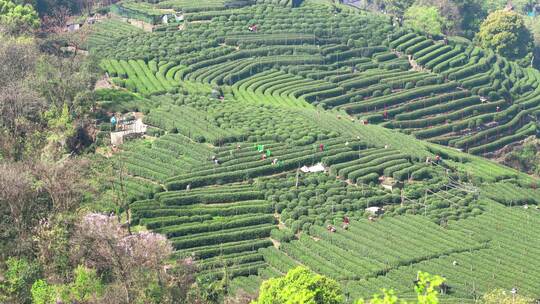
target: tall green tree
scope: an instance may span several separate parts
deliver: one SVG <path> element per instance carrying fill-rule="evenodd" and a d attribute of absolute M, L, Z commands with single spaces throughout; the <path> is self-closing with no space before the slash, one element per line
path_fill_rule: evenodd
<path fill-rule="evenodd" d="M 477 33 L 482 21 L 488 14 L 483 5 L 484 0 L 452 0 L 458 8 L 460 14 L 460 18 L 453 19 L 456 24 L 459 24 L 460 34 L 461 35 L 471 39 L 474 38 L 475 34 Z"/>
<path fill-rule="evenodd" d="M 513 60 L 524 58 L 532 49 L 533 39 L 531 34 L 525 25 L 524 20 L 521 15 L 511 11 L 498 10 L 490 14 L 482 24 L 475 38 L 477 44 L 482 47 L 492 49 L 499 54 Z"/>
<path fill-rule="evenodd" d="M 285 277 L 270 279 L 262 283 L 258 300 L 254 301 L 253 304 L 285 304 L 300 303 L 323 304 L 338 304 L 346 302 L 344 296 L 337 282 L 331 279 L 312 272 L 307 267 L 298 267 L 289 271 Z"/>
<path fill-rule="evenodd" d="M 526 24 L 528 28 L 531 32 L 533 36 L 534 43 L 533 58 L 533 65 L 536 69 L 540 68 L 540 18 L 536 17 L 538 18 L 525 18 Z"/>
<path fill-rule="evenodd" d="M 40 24 L 39 16 L 32 6 L 27 4 L 23 5 L 16 4 L 9 0 L 0 0 L 0 24 L 5 30 L 11 34 L 15 34 L 17 35 L 34 30 L 38 28 Z"/>
<path fill-rule="evenodd" d="M 409 27 L 415 30 L 427 33 L 431 35 L 440 35 L 447 28 L 448 22 L 444 17 L 442 17 L 437 8 L 432 6 L 425 6 L 413 5 L 405 12 L 404 19 L 404 25 Z"/>
<path fill-rule="evenodd" d="M 461 24 L 462 14 L 456 1 L 452 0 L 416 0 L 414 5 L 434 7 L 437 8 L 438 12 L 445 20 L 445 27 L 443 30 L 445 34 L 452 35 L 460 34 L 461 30 Z"/>
<path fill-rule="evenodd" d="M 6 263 L 6 270 L 3 274 L 3 278 L 0 278 L 0 303 L 31 303 L 30 287 L 38 277 L 40 272 L 39 265 L 33 262 L 28 261 L 27 259 L 9 258 Z"/>
<path fill-rule="evenodd" d="M 536 0 L 511 0 L 513 1 L 503 0 L 483 0 L 482 3 L 484 9 L 488 12 L 492 12 L 498 10 L 503 9 L 507 6 L 510 1 L 511 4 L 513 9 L 517 12 L 525 14 L 532 9 L 537 2 Z"/>
<path fill-rule="evenodd" d="M 58 303 L 59 298 L 65 303 L 82 303 L 97 302 L 104 292 L 104 286 L 94 269 L 90 269 L 80 265 L 74 270 L 74 281 L 66 284 L 50 284 L 43 280 L 38 280 L 32 285 L 31 290 L 32 299 L 35 304 L 51 304 Z"/>

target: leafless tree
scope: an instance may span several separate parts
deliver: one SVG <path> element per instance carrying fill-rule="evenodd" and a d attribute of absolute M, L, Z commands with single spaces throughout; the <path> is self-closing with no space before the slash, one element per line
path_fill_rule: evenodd
<path fill-rule="evenodd" d="M 121 211 L 124 211 L 126 215 L 126 224 L 129 234 L 131 234 L 131 215 L 130 204 L 129 204 L 126 186 L 127 175 L 128 175 L 123 156 L 120 154 L 115 163 L 109 167 L 110 169 L 106 174 L 105 178 L 111 186 L 112 198 L 112 202 L 116 205 L 117 209 L 116 215 L 119 223 L 121 223 Z"/>
<path fill-rule="evenodd" d="M 18 83 L 27 78 L 30 74 L 34 72 L 35 67 L 35 63 L 39 55 L 35 46 L 32 42 L 22 42 L 3 37 L 0 46 L 0 88 L 5 86 L 9 83 Z"/>
<path fill-rule="evenodd" d="M 159 281 L 163 281 L 165 270 L 164 264 L 166 259 L 172 252 L 172 248 L 165 236 L 149 232 L 141 232 L 129 235 L 125 228 L 118 224 L 114 217 L 100 214 L 87 214 L 79 223 L 73 239 L 73 246 L 76 250 L 75 256 L 84 261 L 90 267 L 97 269 L 102 272 L 109 272 L 114 275 L 115 283 L 122 287 L 122 303 L 132 303 L 148 283 L 148 275 L 152 274 Z"/>
<path fill-rule="evenodd" d="M 97 78 L 94 74 L 92 69 L 95 69 L 94 62 L 87 61 L 84 57 L 78 56 L 74 56 L 68 59 L 51 56 L 45 56 L 38 63 L 38 70 L 33 80 L 33 86 L 50 104 L 54 104 L 57 108 L 61 109 L 66 103 L 70 111 L 74 111 L 74 101 L 76 96 L 81 92 L 93 89 Z"/>
<path fill-rule="evenodd" d="M 0 87 L 0 125 L 6 128 L 12 133 L 17 134 L 19 128 L 25 125 L 25 120 L 35 121 L 40 116 L 40 112 L 44 106 L 44 102 L 37 93 L 24 86 L 18 84 L 10 83 Z"/>
<path fill-rule="evenodd" d="M 69 18 L 71 14 L 69 9 L 63 6 L 60 6 L 47 15 L 42 17 L 41 30 L 47 33 L 59 33 L 64 31 L 66 27 Z"/>
<path fill-rule="evenodd" d="M 35 140 L 36 138 L 31 139 L 29 135 L 40 128 L 39 122 L 40 118 L 40 114 L 45 106 L 44 100 L 34 91 L 27 84 L 27 79 L 35 72 L 35 62 L 39 56 L 33 43 L 20 42 L 6 38 L 0 45 L 0 152 L 6 159 L 20 159 L 21 155 L 24 151 L 28 140 Z"/>
<path fill-rule="evenodd" d="M 41 162 L 36 165 L 36 174 L 44 191 L 49 195 L 52 205 L 52 210 L 53 214 L 75 211 L 79 205 L 85 190 L 91 190 L 87 185 L 83 177 L 85 170 L 88 166 L 87 160 L 65 159 L 55 163 L 49 163 Z"/>
<path fill-rule="evenodd" d="M 0 133 L 3 129 L 3 136 L 0 136 L 0 153 L 4 154 L 5 158 L 18 160 L 23 153 L 25 142 L 27 139 L 32 140 L 28 135 L 40 129 L 40 115 L 45 106 L 44 100 L 40 98 L 38 94 L 21 84 L 9 83 L 4 86 L 0 86 Z"/>
<path fill-rule="evenodd" d="M 10 254 L 19 255 L 29 253 L 31 232 L 32 227 L 36 224 L 38 215 L 43 213 L 47 206 L 38 182 L 31 173 L 32 165 L 28 163 L 10 163 L 4 162 L 0 164 L 0 210 L 6 213 L 0 221 L 1 238 L 13 242 L 13 246 L 15 250 Z"/>

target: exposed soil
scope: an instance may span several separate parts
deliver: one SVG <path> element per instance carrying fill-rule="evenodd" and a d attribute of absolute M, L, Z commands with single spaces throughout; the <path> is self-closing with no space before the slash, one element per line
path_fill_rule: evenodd
<path fill-rule="evenodd" d="M 104 75 L 102 78 L 97 81 L 95 85 L 94 90 L 103 89 L 109 89 L 113 88 L 113 86 L 109 79 L 107 75 Z"/>

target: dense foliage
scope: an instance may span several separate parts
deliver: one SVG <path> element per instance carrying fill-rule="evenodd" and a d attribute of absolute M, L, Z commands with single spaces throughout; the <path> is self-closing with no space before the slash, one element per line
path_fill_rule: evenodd
<path fill-rule="evenodd" d="M 323 276 L 312 273 L 309 269 L 300 267 L 289 271 L 285 277 L 272 279 L 263 282 L 258 300 L 254 302 L 259 304 L 272 303 L 324 303 L 335 304 L 344 303 L 344 297 L 340 289 L 338 284 L 334 281 Z"/>
<path fill-rule="evenodd" d="M 2 0 L 0 3 L 0 26 L 5 27 L 10 32 L 19 34 L 24 33 L 28 31 L 34 30 L 40 25 L 40 21 L 37 13 L 32 6 L 28 5 L 23 5 L 17 4 L 9 0 Z"/>
<path fill-rule="evenodd" d="M 414 5 L 407 9 L 404 16 L 404 24 L 409 27 L 413 28 L 415 30 L 427 33 L 431 35 L 438 35 L 442 33 L 447 25 L 448 21 L 443 17 L 440 14 L 436 7 L 420 6 Z"/>
<path fill-rule="evenodd" d="M 532 37 L 524 22 L 523 17 L 514 12 L 503 11 L 499 10 L 490 14 L 482 24 L 476 38 L 478 42 L 482 47 L 495 50 L 498 53 L 511 59 L 519 59 L 524 57 L 527 53 L 531 51 Z"/>

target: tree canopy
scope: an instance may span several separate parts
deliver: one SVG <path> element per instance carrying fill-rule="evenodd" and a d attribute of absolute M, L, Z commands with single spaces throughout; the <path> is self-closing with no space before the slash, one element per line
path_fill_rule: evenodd
<path fill-rule="evenodd" d="M 302 267 L 298 267 L 289 271 L 285 277 L 270 279 L 262 283 L 258 300 L 253 302 L 255 304 L 304 303 L 319 304 L 335 304 L 344 303 L 344 297 L 340 288 L 337 282 L 331 279 L 312 272 L 308 268 Z"/>
<path fill-rule="evenodd" d="M 0 0 L 0 25 L 6 27 L 8 31 L 17 34 L 38 28 L 40 24 L 40 20 L 38 14 L 31 5 L 18 5 L 11 1 L 7 0 Z"/>
<path fill-rule="evenodd" d="M 345 303 L 345 297 L 337 282 L 331 279 L 313 272 L 306 267 L 301 266 L 290 270 L 284 277 L 276 278 L 272 278 L 262 283 L 258 299 L 250 304 L 291 304 L 295 303 L 318 304 L 338 304 Z M 440 288 L 444 285 L 445 279 L 439 276 L 423 272 L 418 272 L 418 279 L 415 288 L 415 292 L 417 296 L 417 301 L 409 302 L 398 298 L 393 290 L 382 289 L 382 295 L 375 295 L 367 302 L 373 304 L 411 304 L 415 303 L 422 304 L 435 304 L 439 303 L 438 297 Z M 359 299 L 354 303 L 359 304 L 367 303 L 363 299 Z"/>
<path fill-rule="evenodd" d="M 442 33 L 446 26 L 448 22 L 444 17 L 442 17 L 437 8 L 432 6 L 425 6 L 413 5 L 405 12 L 404 19 L 404 24 L 409 27 L 415 30 L 425 32 L 431 35 L 438 35 Z"/>
<path fill-rule="evenodd" d="M 526 56 L 532 50 L 532 36 L 527 28 L 523 19 L 519 14 L 509 11 L 498 10 L 490 14 L 482 24 L 475 38 L 478 44 L 482 47 L 492 49 L 500 55 L 513 59 L 520 59 Z"/>
<path fill-rule="evenodd" d="M 414 5 L 423 6 L 435 7 L 438 11 L 441 17 L 445 19 L 445 26 L 443 30 L 445 34 L 455 35 L 456 34 L 461 33 L 462 27 L 460 20 L 462 20 L 462 11 L 457 3 L 453 0 L 416 0 Z"/>
<path fill-rule="evenodd" d="M 387 12 L 398 17 L 401 17 L 410 6 L 414 4 L 414 0 L 381 0 L 380 2 Z"/>

